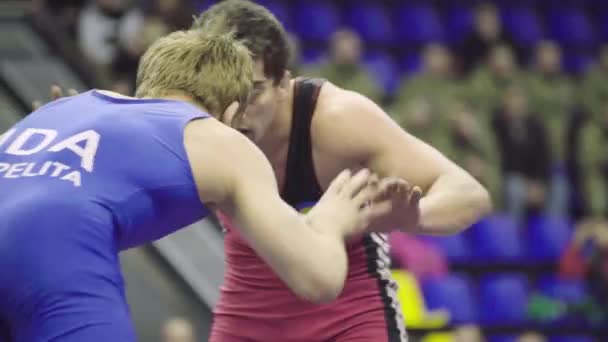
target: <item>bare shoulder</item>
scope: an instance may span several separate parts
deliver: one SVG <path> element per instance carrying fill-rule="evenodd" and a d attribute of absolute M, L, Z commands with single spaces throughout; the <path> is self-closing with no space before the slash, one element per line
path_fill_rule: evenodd
<path fill-rule="evenodd" d="M 249 156 L 257 151 L 247 138 L 238 132 L 214 119 L 192 120 L 186 127 L 184 133 L 184 144 L 192 171 L 202 202 L 209 204 L 216 204 L 224 201 L 231 192 L 238 168 L 237 164 L 247 163 Z"/>
<path fill-rule="evenodd" d="M 342 157 L 364 155 L 369 152 L 365 149 L 369 142 L 371 148 L 375 138 L 379 136 L 386 130 L 401 130 L 383 110 L 375 103 L 364 95 L 341 88 L 328 82 L 321 88 L 312 124 L 311 131 L 315 145 L 324 146 Z"/>

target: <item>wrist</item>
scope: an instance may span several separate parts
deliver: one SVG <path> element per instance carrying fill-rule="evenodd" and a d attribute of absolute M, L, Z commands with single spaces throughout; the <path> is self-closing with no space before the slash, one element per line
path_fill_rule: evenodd
<path fill-rule="evenodd" d="M 315 215 L 314 211 L 309 211 L 308 213 L 303 215 L 306 225 L 319 234 L 330 239 L 335 239 L 343 242 L 346 236 L 345 229 L 335 229 L 337 225 L 336 223 L 330 223 L 328 219 L 324 219 L 319 215 Z M 333 229 L 327 229 L 330 228 L 335 228 Z"/>

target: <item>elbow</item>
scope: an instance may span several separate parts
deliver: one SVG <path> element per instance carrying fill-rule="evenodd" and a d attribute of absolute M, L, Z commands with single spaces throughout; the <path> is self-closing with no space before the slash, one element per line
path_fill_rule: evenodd
<path fill-rule="evenodd" d="M 318 275 L 315 277 L 310 277 L 305 281 L 301 281 L 297 290 L 295 291 L 297 296 L 306 301 L 316 304 L 324 304 L 335 300 L 342 292 L 344 286 L 346 275 L 332 274 L 328 273 L 324 275 Z"/>
<path fill-rule="evenodd" d="M 337 299 L 341 293 L 343 288 L 342 284 L 338 286 L 330 284 L 326 284 L 320 286 L 315 289 L 310 290 L 301 298 L 314 304 L 323 304 L 331 302 Z"/>

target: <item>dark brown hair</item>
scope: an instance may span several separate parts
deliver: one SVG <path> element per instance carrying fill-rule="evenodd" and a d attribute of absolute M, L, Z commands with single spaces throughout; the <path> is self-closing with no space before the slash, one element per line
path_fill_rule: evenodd
<path fill-rule="evenodd" d="M 226 0 L 214 5 L 204 12 L 195 20 L 193 28 L 205 30 L 218 17 L 227 25 L 226 30 L 233 32 L 236 39 L 241 41 L 250 51 L 255 59 L 262 60 L 266 77 L 271 78 L 276 86 L 283 77 L 290 57 L 290 50 L 287 35 L 281 24 L 273 14 L 265 8 L 252 2 L 244 0 Z"/>

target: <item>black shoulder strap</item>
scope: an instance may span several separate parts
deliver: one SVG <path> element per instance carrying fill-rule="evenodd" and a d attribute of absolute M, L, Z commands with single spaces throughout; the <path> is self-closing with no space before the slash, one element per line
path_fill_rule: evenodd
<path fill-rule="evenodd" d="M 324 79 L 312 78 L 296 78 L 294 87 L 292 123 L 286 169 L 286 178 L 282 196 L 285 201 L 293 206 L 307 202 L 316 201 L 322 196 L 322 190 L 318 183 L 315 171 L 312 150 L 311 131 L 310 131 L 312 119 L 320 90 L 325 81 Z"/>

